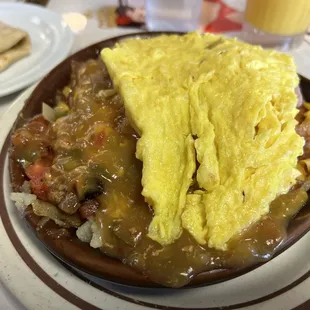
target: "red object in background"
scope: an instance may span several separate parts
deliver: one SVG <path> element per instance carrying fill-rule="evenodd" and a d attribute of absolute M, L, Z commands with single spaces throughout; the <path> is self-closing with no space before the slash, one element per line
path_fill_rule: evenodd
<path fill-rule="evenodd" d="M 145 14 L 144 3 L 138 3 L 142 1 L 139 1 L 119 0 L 119 5 L 116 9 L 116 13 L 117 15 L 116 19 L 116 23 L 119 27 L 120 26 L 141 27 L 145 22 Z"/>
<path fill-rule="evenodd" d="M 215 5 L 219 5 L 219 10 L 216 19 L 206 26 L 204 29 L 207 32 L 219 32 L 234 31 L 241 30 L 242 26 L 241 19 L 241 13 L 238 11 L 234 9 L 227 6 L 223 1 L 219 0 L 206 0 L 204 1 L 212 3 Z"/>
<path fill-rule="evenodd" d="M 132 22 L 132 21 L 129 17 L 125 16 L 117 16 L 116 19 L 116 24 L 120 26 L 130 25 Z"/>

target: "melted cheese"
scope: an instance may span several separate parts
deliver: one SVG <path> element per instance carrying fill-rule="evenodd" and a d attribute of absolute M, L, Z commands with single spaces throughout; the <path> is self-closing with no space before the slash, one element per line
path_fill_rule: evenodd
<path fill-rule="evenodd" d="M 153 39 L 124 41 L 113 49 L 104 49 L 101 54 L 115 85 L 120 91 L 124 99 L 126 111 L 133 125 L 141 137 L 138 142 L 136 155 L 143 163 L 142 193 L 153 208 L 155 215 L 149 229 L 149 237 L 164 245 L 171 243 L 180 236 L 183 227 L 191 233 L 198 243 L 225 250 L 231 237 L 243 230 L 269 211 L 269 204 L 277 196 L 288 191 L 299 174 L 296 169 L 297 157 L 302 154 L 304 140 L 295 133 L 296 98 L 294 90 L 298 83 L 296 69 L 291 57 L 272 51 L 268 51 L 231 39 L 225 39 L 211 34 L 201 35 L 194 33 L 183 36 L 161 36 Z M 195 167 L 194 146 L 199 164 L 196 180 L 203 191 L 187 194 Z M 194 142 L 192 136 L 197 138 Z"/>

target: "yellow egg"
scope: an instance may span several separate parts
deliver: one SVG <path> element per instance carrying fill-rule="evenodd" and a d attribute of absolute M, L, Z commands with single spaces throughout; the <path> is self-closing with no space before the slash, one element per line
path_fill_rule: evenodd
<path fill-rule="evenodd" d="M 154 217 L 149 228 L 149 237 L 163 245 L 173 243 L 181 234 L 183 229 L 187 229 L 200 244 L 207 243 L 209 247 L 225 250 L 228 241 L 236 234 L 258 220 L 269 211 L 269 205 L 277 196 L 288 191 L 300 174 L 296 167 L 297 157 L 302 155 L 304 140 L 295 133 L 296 97 L 294 90 L 298 83 L 295 65 L 289 56 L 216 35 L 191 33 L 183 36 L 160 36 L 152 39 L 126 40 L 112 49 L 104 49 L 101 54 L 115 85 L 123 96 L 126 112 L 133 126 L 140 135 L 136 155 L 143 163 L 142 194 L 154 210 Z M 201 191 L 188 193 L 196 167 L 196 158 L 199 164 L 195 175 Z"/>

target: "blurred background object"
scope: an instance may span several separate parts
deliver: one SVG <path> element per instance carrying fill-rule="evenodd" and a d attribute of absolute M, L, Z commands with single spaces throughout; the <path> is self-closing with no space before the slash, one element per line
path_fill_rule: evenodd
<path fill-rule="evenodd" d="M 307 28 L 310 24 L 310 0 L 248 0 L 245 13 L 245 20 L 243 30 L 242 39 L 250 43 L 262 45 L 263 47 L 275 48 L 282 51 L 286 51 L 298 47 L 303 42 Z"/>
<path fill-rule="evenodd" d="M 199 32 L 213 32 L 217 33 L 224 32 L 229 32 L 241 30 L 242 26 L 243 18 L 243 12 L 245 5 L 245 0 L 205 0 L 202 5 L 201 12 L 199 27 Z"/>
<path fill-rule="evenodd" d="M 146 26 L 147 30 L 154 31 L 180 31 L 182 32 L 193 31 L 197 29 L 199 24 L 199 19 L 201 12 L 202 4 L 202 0 L 146 0 Z"/>
<path fill-rule="evenodd" d="M 119 0 L 119 5 L 116 10 L 116 21 L 117 25 L 121 26 L 140 27 L 144 25 L 145 23 L 145 1 L 143 0 L 136 0 L 138 1 L 132 0 Z"/>
<path fill-rule="evenodd" d="M 105 18 L 111 20 L 108 24 L 112 26 L 114 17 L 115 24 L 121 27 L 125 27 L 146 28 L 145 21 L 147 24 L 147 29 L 151 31 L 161 30 L 164 31 L 189 31 L 198 30 L 201 32 L 214 32 L 237 31 L 242 28 L 243 17 L 243 13 L 245 6 L 245 0 L 201 0 L 195 3 L 197 1 L 188 1 L 187 3 L 182 0 L 162 0 L 162 2 L 155 0 L 118 0 L 118 7 L 106 13 Z M 184 25 L 184 19 L 189 18 L 189 25 Z"/>
<path fill-rule="evenodd" d="M 26 3 L 39 5 L 46 6 L 48 4 L 49 0 L 19 0 L 16 2 L 21 2 Z"/>
<path fill-rule="evenodd" d="M 71 12 L 67 13 L 61 14 L 64 21 L 68 24 L 71 30 L 75 33 L 77 33 L 85 29 L 85 28 L 87 24 L 87 19 L 85 15 L 75 12 Z"/>

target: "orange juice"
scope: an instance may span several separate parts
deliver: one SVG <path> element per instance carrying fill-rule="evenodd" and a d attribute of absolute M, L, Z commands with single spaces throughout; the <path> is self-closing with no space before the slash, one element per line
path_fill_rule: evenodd
<path fill-rule="evenodd" d="M 310 24 L 310 0 L 248 0 L 245 15 L 246 21 L 253 26 L 267 33 L 279 35 L 290 36 L 304 33 Z"/>

